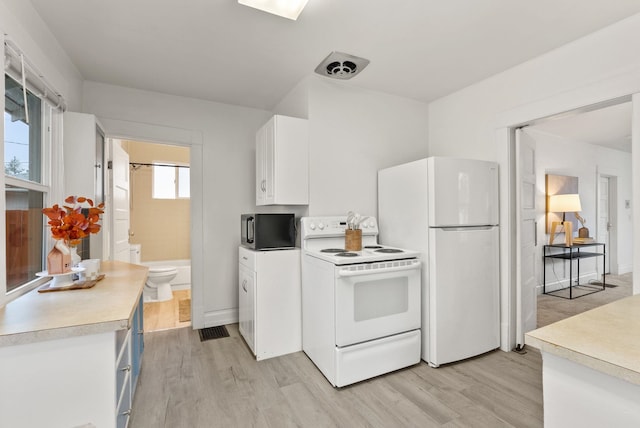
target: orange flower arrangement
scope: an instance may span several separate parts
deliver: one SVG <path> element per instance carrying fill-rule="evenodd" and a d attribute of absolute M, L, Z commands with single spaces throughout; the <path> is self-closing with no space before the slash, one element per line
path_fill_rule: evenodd
<path fill-rule="evenodd" d="M 81 239 L 93 233 L 97 233 L 101 230 L 100 219 L 100 215 L 104 213 L 104 202 L 95 207 L 93 201 L 85 197 L 68 196 L 65 200 L 66 205 L 59 207 L 57 203 L 52 207 L 43 209 L 42 213 L 48 217 L 52 235 L 54 239 L 63 240 L 69 246 L 74 246 L 80 243 Z M 89 204 L 89 210 L 86 216 L 82 213 L 83 203 Z"/>

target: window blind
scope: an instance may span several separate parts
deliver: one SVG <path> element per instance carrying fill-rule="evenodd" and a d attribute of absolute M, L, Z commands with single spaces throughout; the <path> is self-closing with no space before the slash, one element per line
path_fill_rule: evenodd
<path fill-rule="evenodd" d="M 65 112 L 66 104 L 63 97 L 44 77 L 37 69 L 16 44 L 5 36 L 4 44 L 5 64 L 5 73 L 18 82 L 24 82 L 27 89 L 40 98 L 45 100 L 55 108 Z"/>

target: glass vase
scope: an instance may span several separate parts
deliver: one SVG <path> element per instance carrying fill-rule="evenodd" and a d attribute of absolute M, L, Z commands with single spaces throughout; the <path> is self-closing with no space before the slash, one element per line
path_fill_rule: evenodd
<path fill-rule="evenodd" d="M 81 263 L 81 258 L 79 254 L 77 252 L 77 247 L 75 246 L 70 246 L 71 260 L 71 264 L 72 268 L 80 267 L 79 266 L 80 261 Z M 72 277 L 73 281 L 76 281 L 80 279 L 80 275 L 78 273 L 74 273 Z"/>

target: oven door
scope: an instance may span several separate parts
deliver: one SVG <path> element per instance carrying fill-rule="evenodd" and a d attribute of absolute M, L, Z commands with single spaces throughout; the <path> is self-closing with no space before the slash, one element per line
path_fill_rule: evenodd
<path fill-rule="evenodd" d="M 336 318 L 336 345 L 340 347 L 375 339 L 420 328 L 421 322 L 421 299 L 420 260 L 412 259 L 336 267 L 336 294 L 335 298 Z"/>

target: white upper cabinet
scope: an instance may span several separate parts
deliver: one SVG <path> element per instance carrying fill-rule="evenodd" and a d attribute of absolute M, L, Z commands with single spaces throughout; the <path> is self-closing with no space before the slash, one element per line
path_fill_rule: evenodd
<path fill-rule="evenodd" d="M 257 131 L 256 138 L 256 205 L 308 205 L 308 121 L 304 119 L 275 115 Z"/>
<path fill-rule="evenodd" d="M 74 112 L 65 112 L 63 120 L 64 186 L 65 196 L 71 195 L 88 197 L 93 199 L 98 203 L 103 201 L 104 195 L 103 179 L 104 139 L 104 134 L 99 123 L 94 115 Z"/>

